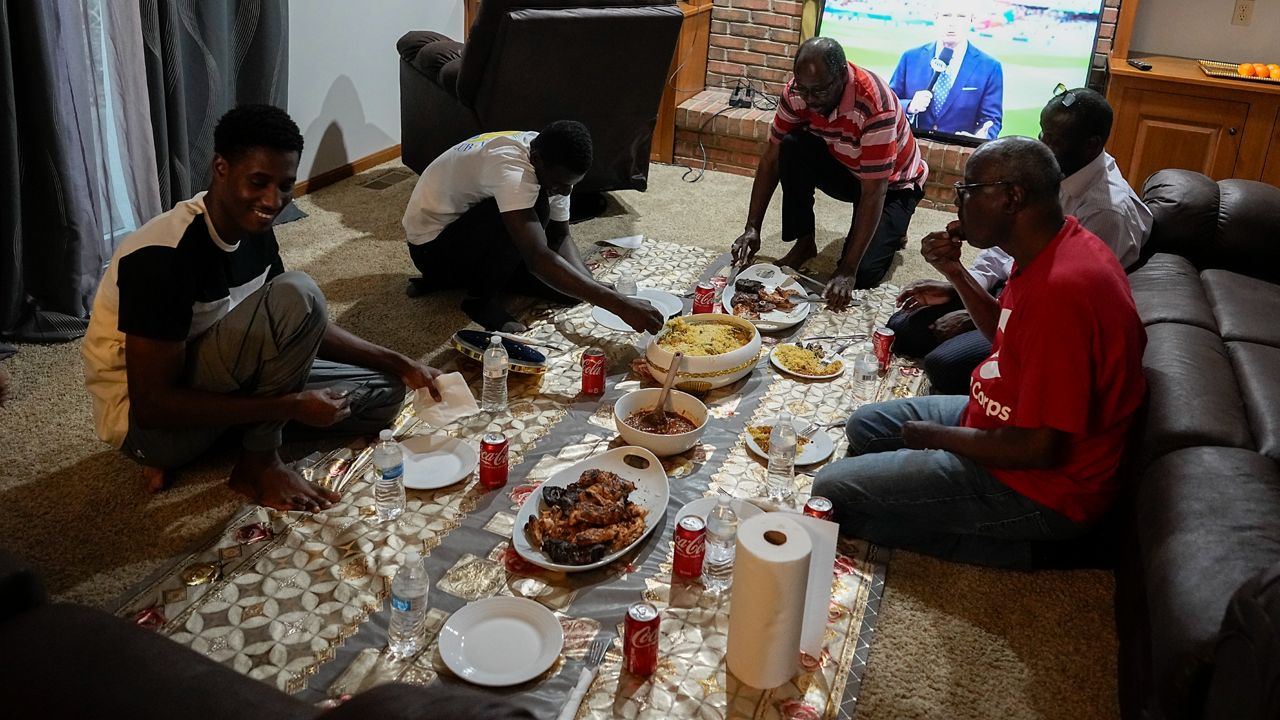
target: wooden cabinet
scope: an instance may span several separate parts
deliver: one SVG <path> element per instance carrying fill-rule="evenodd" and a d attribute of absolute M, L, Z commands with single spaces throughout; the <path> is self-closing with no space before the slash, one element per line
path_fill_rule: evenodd
<path fill-rule="evenodd" d="M 651 147 L 651 160 L 668 164 L 673 161 L 676 114 L 676 110 L 682 102 L 704 90 L 709 46 L 710 24 L 713 5 L 710 1 L 696 0 L 696 2 L 677 2 L 684 15 L 684 19 L 660 104 Z"/>
<path fill-rule="evenodd" d="M 1171 168 L 1196 170 L 1216 179 L 1241 178 L 1280 183 L 1280 143 L 1276 139 L 1280 124 L 1280 85 L 1205 76 L 1194 59 L 1137 55 L 1153 65 L 1152 71 L 1141 71 L 1113 58 L 1108 97 L 1116 118 L 1108 148 L 1131 185 L 1140 192 L 1145 179 L 1157 170 Z"/>

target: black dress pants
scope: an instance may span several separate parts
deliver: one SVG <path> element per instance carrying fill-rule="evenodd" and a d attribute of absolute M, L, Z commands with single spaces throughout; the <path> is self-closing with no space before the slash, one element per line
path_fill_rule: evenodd
<path fill-rule="evenodd" d="M 806 131 L 796 131 L 783 138 L 780 149 L 780 179 L 783 193 L 782 216 L 782 238 L 785 243 L 815 233 L 814 203 L 816 190 L 821 190 L 830 197 L 853 204 L 855 214 L 860 196 L 860 183 L 850 170 L 832 155 L 823 140 Z M 890 268 L 894 255 L 901 248 L 911 217 L 924 192 L 913 189 L 890 190 L 887 194 L 878 226 L 863 256 L 855 278 L 855 288 L 867 288 L 878 286 Z M 842 247 L 842 255 L 848 247 Z"/>
<path fill-rule="evenodd" d="M 506 228 L 495 200 L 490 198 L 473 206 L 428 243 L 408 245 L 412 261 L 423 277 L 423 285 L 430 290 L 461 288 L 472 298 L 488 299 L 502 292 L 513 292 L 573 305 L 579 301 L 555 290 L 537 278 L 530 272 Z M 534 207 L 544 231 L 550 224 L 548 197 L 542 192 Z M 557 244 L 549 247 L 554 252 L 559 249 Z"/>

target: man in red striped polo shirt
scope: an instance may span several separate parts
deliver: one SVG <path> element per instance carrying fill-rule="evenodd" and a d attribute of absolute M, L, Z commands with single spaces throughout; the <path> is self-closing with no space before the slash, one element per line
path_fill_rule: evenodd
<path fill-rule="evenodd" d="M 854 289 L 873 287 L 881 282 L 905 236 L 909 221 L 922 194 L 928 171 L 896 95 L 880 77 L 848 62 L 838 41 L 819 36 L 802 43 L 795 59 L 794 74 L 782 93 L 771 130 L 771 142 L 758 163 L 745 230 L 731 248 L 736 264 L 747 264 L 760 247 L 760 228 L 774 191 L 781 181 L 783 192 L 782 241 L 796 243 L 778 264 L 798 268 L 817 254 L 813 208 L 816 189 L 855 207 L 837 268 L 824 292 L 834 310 L 846 307 Z"/>

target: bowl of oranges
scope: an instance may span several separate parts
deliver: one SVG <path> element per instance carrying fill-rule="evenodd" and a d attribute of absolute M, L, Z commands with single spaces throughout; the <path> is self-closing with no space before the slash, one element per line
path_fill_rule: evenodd
<path fill-rule="evenodd" d="M 1280 81 L 1280 64 L 1274 63 L 1266 64 L 1258 62 L 1247 62 L 1241 63 L 1237 66 L 1237 71 L 1240 76 L 1245 77 Z"/>

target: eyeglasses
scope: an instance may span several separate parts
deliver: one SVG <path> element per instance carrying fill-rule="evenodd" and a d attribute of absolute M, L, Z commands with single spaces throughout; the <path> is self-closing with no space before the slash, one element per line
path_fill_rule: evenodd
<path fill-rule="evenodd" d="M 1064 83 L 1059 82 L 1055 87 L 1053 93 L 1054 97 L 1061 97 L 1061 103 L 1063 107 L 1070 107 L 1076 100 L 1075 90 L 1069 90 Z"/>
<path fill-rule="evenodd" d="M 838 76 L 834 77 L 824 86 L 817 88 L 810 88 L 799 84 L 793 74 L 787 89 L 793 94 L 798 96 L 807 102 L 812 101 L 820 101 L 828 98 L 837 84 L 841 82 L 845 78 Z"/>
<path fill-rule="evenodd" d="M 1013 184 L 1012 181 L 995 181 L 991 182 L 969 183 L 955 182 L 953 186 L 955 193 L 955 204 L 958 206 L 963 204 L 972 190 L 976 188 L 998 186 L 1002 185 Z"/>

